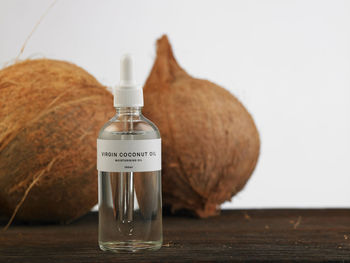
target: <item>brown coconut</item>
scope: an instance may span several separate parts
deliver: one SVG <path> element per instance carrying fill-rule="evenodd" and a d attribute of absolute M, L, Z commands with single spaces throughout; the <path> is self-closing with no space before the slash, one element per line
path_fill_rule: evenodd
<path fill-rule="evenodd" d="M 172 212 L 185 209 L 192 212 L 201 217 L 216 215 L 219 211 L 219 205 L 225 201 L 229 200 L 243 188 L 255 168 L 259 154 L 260 143 L 257 129 L 251 116 L 241 103 L 229 92 L 223 88 L 207 80 L 193 78 L 182 69 L 175 59 L 170 45 L 165 35 L 157 41 L 157 55 L 151 72 L 144 87 L 144 95 L 145 101 L 144 114 L 157 124 L 161 132 L 163 152 L 162 161 L 162 178 L 163 200 L 164 204 L 171 207 Z"/>
<path fill-rule="evenodd" d="M 97 202 L 96 142 L 97 135 L 100 128 L 109 116 L 113 115 L 113 99 L 111 94 L 88 73 L 80 67 L 66 62 L 46 59 L 28 60 L 0 70 L 0 213 L 7 216 L 16 215 L 16 219 L 31 221 L 41 221 L 64 222 L 72 220 L 81 216 L 90 210 Z"/>

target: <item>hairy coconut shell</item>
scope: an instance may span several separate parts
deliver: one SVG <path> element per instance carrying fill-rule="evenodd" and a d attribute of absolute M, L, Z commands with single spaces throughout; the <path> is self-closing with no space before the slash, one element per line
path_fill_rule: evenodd
<path fill-rule="evenodd" d="M 260 144 L 258 132 L 252 118 L 245 108 L 231 93 L 217 85 L 206 80 L 193 78 L 180 67 L 175 59 L 166 35 L 157 41 L 157 56 L 150 74 L 144 87 L 144 93 L 145 101 L 144 114 L 157 124 L 162 136 L 163 153 L 162 174 L 163 202 L 170 207 L 172 211 L 185 209 L 193 212 L 200 217 L 207 217 L 218 213 L 219 204 L 229 199 L 243 188 L 253 171 L 258 159 Z"/>
<path fill-rule="evenodd" d="M 97 202 L 96 142 L 97 135 L 100 128 L 109 116 L 114 112 L 112 95 L 88 73 L 81 68 L 67 62 L 44 59 L 38 60 L 28 60 L 0 70 L 0 213 L 9 216 L 16 212 L 16 219 L 32 221 L 70 221 L 88 212 Z"/>

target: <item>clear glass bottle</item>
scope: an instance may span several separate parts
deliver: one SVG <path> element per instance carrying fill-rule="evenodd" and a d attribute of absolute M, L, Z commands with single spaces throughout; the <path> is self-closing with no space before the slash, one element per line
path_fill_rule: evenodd
<path fill-rule="evenodd" d="M 115 98 L 116 115 L 103 126 L 98 137 L 98 148 L 97 152 L 98 158 L 99 214 L 99 245 L 102 250 L 118 252 L 135 252 L 145 250 L 158 250 L 162 244 L 162 204 L 161 199 L 160 140 L 160 134 L 156 126 L 142 115 L 141 111 L 143 103 L 142 90 L 131 94 L 133 98 L 124 98 L 123 89 L 136 89 L 135 85 L 129 85 L 132 77 L 131 70 L 131 58 L 127 56 L 121 60 L 121 82 Z"/>

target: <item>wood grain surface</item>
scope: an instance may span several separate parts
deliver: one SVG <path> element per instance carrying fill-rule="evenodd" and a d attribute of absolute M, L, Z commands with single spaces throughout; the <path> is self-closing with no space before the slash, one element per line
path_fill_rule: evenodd
<path fill-rule="evenodd" d="M 350 210 L 339 209 L 331 210 L 231 210 L 223 211 L 220 216 L 207 219 L 200 219 L 176 216 L 164 216 L 164 245 L 159 251 L 136 254 L 115 254 L 100 251 L 97 244 L 97 213 L 92 212 L 70 225 L 36 225 L 14 224 L 5 232 L 0 232 L 0 262 L 128 262 L 222 262 L 245 261 L 289 261 L 336 261 L 343 262 L 350 261 Z M 7 221 L 1 220 L 0 223 L 3 227 Z"/>

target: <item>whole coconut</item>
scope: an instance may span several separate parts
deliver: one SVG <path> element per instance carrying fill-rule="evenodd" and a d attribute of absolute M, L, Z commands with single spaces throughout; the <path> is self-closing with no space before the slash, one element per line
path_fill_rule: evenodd
<path fill-rule="evenodd" d="M 113 99 L 111 94 L 89 74 L 81 68 L 67 62 L 44 59 L 38 60 L 28 60 L 0 70 L 0 213 L 9 216 L 16 214 L 16 219 L 31 221 L 69 221 L 83 215 L 91 209 L 97 202 L 96 145 L 98 130 L 113 112 Z"/>
<path fill-rule="evenodd" d="M 151 72 L 144 87 L 145 106 L 144 114 L 157 124 L 161 132 L 163 149 L 162 178 L 163 198 L 165 205 L 170 206 L 172 211 L 185 209 L 193 212 L 200 217 L 207 217 L 218 213 L 219 204 L 229 199 L 243 188 L 255 168 L 259 154 L 260 143 L 257 129 L 251 116 L 240 102 L 228 91 L 209 81 L 193 78 L 184 71 L 175 60 L 171 47 L 165 35 L 157 43 L 157 56 Z"/>

